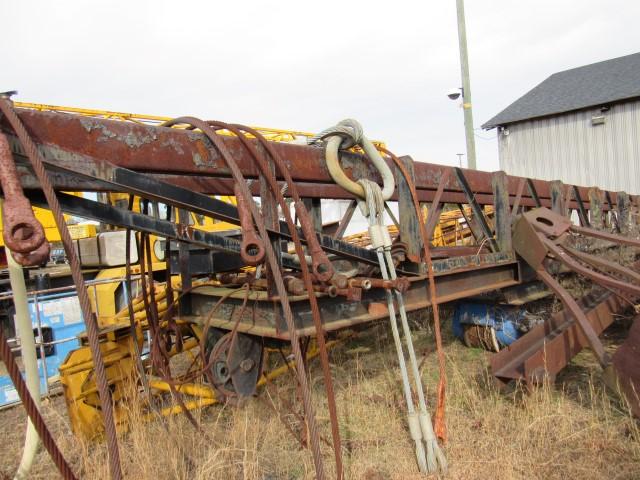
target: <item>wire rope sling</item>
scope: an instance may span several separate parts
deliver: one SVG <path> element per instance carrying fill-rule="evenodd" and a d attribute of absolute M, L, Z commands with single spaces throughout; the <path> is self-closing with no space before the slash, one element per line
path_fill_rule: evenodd
<path fill-rule="evenodd" d="M 357 197 L 359 206 L 369 225 L 368 229 L 372 247 L 376 252 L 382 277 L 386 280 L 397 280 L 397 275 L 391 252 L 392 241 L 384 222 L 385 202 L 394 194 L 395 182 L 391 170 L 373 144 L 363 133 L 362 127 L 356 120 L 347 119 L 313 137 L 308 143 L 319 143 L 326 140 L 326 162 L 331 177 L 337 184 Z M 419 469 L 422 473 L 447 472 L 447 462 L 445 456 L 438 443 L 428 410 L 402 292 L 398 288 L 386 289 L 386 297 L 391 329 L 398 358 L 407 410 L 407 417 L 410 434 L 415 443 L 415 452 Z M 351 148 L 358 144 L 381 175 L 383 182 L 382 189 L 377 183 L 367 179 L 361 179 L 355 182 L 346 176 L 339 163 L 339 150 Z M 394 297 L 397 303 L 406 349 L 408 353 L 410 368 L 408 368 L 398 326 Z M 411 371 L 417 394 L 417 409 L 414 401 L 409 375 Z"/>

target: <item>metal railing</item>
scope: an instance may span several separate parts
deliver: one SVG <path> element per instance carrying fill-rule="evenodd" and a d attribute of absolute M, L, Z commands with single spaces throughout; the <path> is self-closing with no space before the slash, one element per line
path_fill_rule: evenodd
<path fill-rule="evenodd" d="M 34 306 L 35 318 L 35 328 L 37 335 L 35 343 L 41 364 L 41 373 L 44 385 L 44 391 L 40 393 L 42 397 L 46 397 L 50 395 L 50 377 L 47 370 L 47 357 L 46 353 L 47 347 L 58 345 L 77 340 L 77 336 L 70 337 L 48 341 L 44 341 L 43 333 L 44 329 L 41 314 L 40 305 L 43 297 L 51 294 L 68 292 L 76 289 L 75 285 L 70 285 L 66 286 L 45 289 L 28 291 L 27 296 L 28 302 L 31 298 Z M 99 315 L 99 305 L 97 293 L 97 286 L 107 284 L 126 282 L 126 277 L 114 277 L 105 279 L 91 280 L 85 282 L 87 288 L 92 288 L 95 302 L 94 303 L 96 315 Z M 9 339 L 12 351 L 21 351 L 20 341 L 18 337 L 14 337 Z M 13 293 L 10 291 L 0 295 L 0 301 L 13 300 Z M 129 301 L 130 287 L 125 289 L 125 300 Z M 138 280 L 141 275 L 134 275 L 130 277 L 132 281 Z M 13 405 L 20 402 L 16 401 L 5 405 L 6 406 Z"/>

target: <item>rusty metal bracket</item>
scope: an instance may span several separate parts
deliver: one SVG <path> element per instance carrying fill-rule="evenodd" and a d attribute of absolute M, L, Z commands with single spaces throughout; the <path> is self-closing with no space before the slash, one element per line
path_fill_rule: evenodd
<path fill-rule="evenodd" d="M 474 216 L 479 223 L 483 234 L 490 244 L 491 248 L 494 252 L 499 250 L 498 246 L 481 207 L 475 198 L 474 194 L 462 170 L 458 167 L 454 167 L 454 171 L 461 187 L 467 199 L 467 203 L 471 206 Z"/>
<path fill-rule="evenodd" d="M 558 312 L 507 347 L 489 358 L 492 374 L 502 383 L 507 383 L 512 380 L 523 380 L 532 386 L 545 376 L 551 380 L 589 343 L 569 310 L 564 309 Z M 610 292 L 598 288 L 578 301 L 579 309 L 585 312 L 586 317 L 594 330 L 599 334 L 613 322 L 614 314 L 619 312 L 627 305 Z"/>
<path fill-rule="evenodd" d="M 640 317 L 636 316 L 633 321 L 628 337 L 613 355 L 612 364 L 616 376 L 615 380 L 619 383 L 619 386 L 629 402 L 631 410 L 636 417 L 640 417 L 640 351 L 639 347 L 640 343 Z"/>
<path fill-rule="evenodd" d="M 244 197 L 236 187 L 236 197 L 238 212 L 238 216 L 241 224 L 242 238 L 240 248 L 240 256 L 249 266 L 256 266 L 264 261 L 265 250 L 263 242 L 258 236 L 255 230 L 251 216 L 251 213 Z"/>
<path fill-rule="evenodd" d="M 546 269 L 544 259 L 550 254 L 578 273 L 607 282 L 609 286 L 618 287 L 620 282 L 604 276 L 583 267 L 547 237 L 559 238 L 571 229 L 571 222 L 564 217 L 545 208 L 539 208 L 530 211 L 521 216 L 514 229 L 514 247 L 516 251 L 536 272 L 538 276 L 560 299 L 567 310 L 573 315 L 599 362 L 604 367 L 608 366 L 610 360 L 603 347 L 601 341 L 579 306 L 573 298 L 555 279 Z"/>
<path fill-rule="evenodd" d="M 589 322 L 585 314 L 577 303 L 573 298 L 557 281 L 553 276 L 543 269 L 539 269 L 537 273 L 539 277 L 561 300 L 566 309 L 570 311 L 587 340 L 596 357 L 603 368 L 607 367 L 610 363 L 609 355 L 605 351 L 603 345 L 593 327 Z"/>
<path fill-rule="evenodd" d="M 3 236 L 5 244 L 12 251 L 17 262 L 24 266 L 32 266 L 37 265 L 48 259 L 50 248 L 45 236 L 44 229 L 35 216 L 30 203 L 23 192 L 9 144 L 5 135 L 0 132 L 0 182 L 5 200 L 2 211 L 3 227 Z"/>

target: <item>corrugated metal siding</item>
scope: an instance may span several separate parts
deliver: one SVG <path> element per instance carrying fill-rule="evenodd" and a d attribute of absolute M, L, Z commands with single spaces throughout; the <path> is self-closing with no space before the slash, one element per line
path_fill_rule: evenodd
<path fill-rule="evenodd" d="M 625 191 L 631 194 L 640 194 L 640 100 L 611 106 L 609 111 L 601 113 L 599 109 L 581 111 L 508 125 L 508 136 L 505 131 L 499 132 L 499 153 L 501 169 L 510 174 L 548 180 L 560 180 L 566 183 L 584 186 L 594 186 L 615 191 Z M 592 116 L 605 115 L 605 124 L 592 126 Z"/>

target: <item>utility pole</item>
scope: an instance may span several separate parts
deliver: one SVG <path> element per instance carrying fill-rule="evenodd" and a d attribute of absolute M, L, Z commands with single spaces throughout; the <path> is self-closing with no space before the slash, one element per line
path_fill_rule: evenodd
<path fill-rule="evenodd" d="M 457 6 L 458 33 L 462 83 L 462 92 L 463 98 L 462 105 L 464 113 L 464 118 L 467 154 L 467 164 L 469 169 L 476 169 L 476 158 L 474 134 L 471 94 L 467 48 L 466 31 L 464 9 L 464 0 L 456 0 Z"/>

